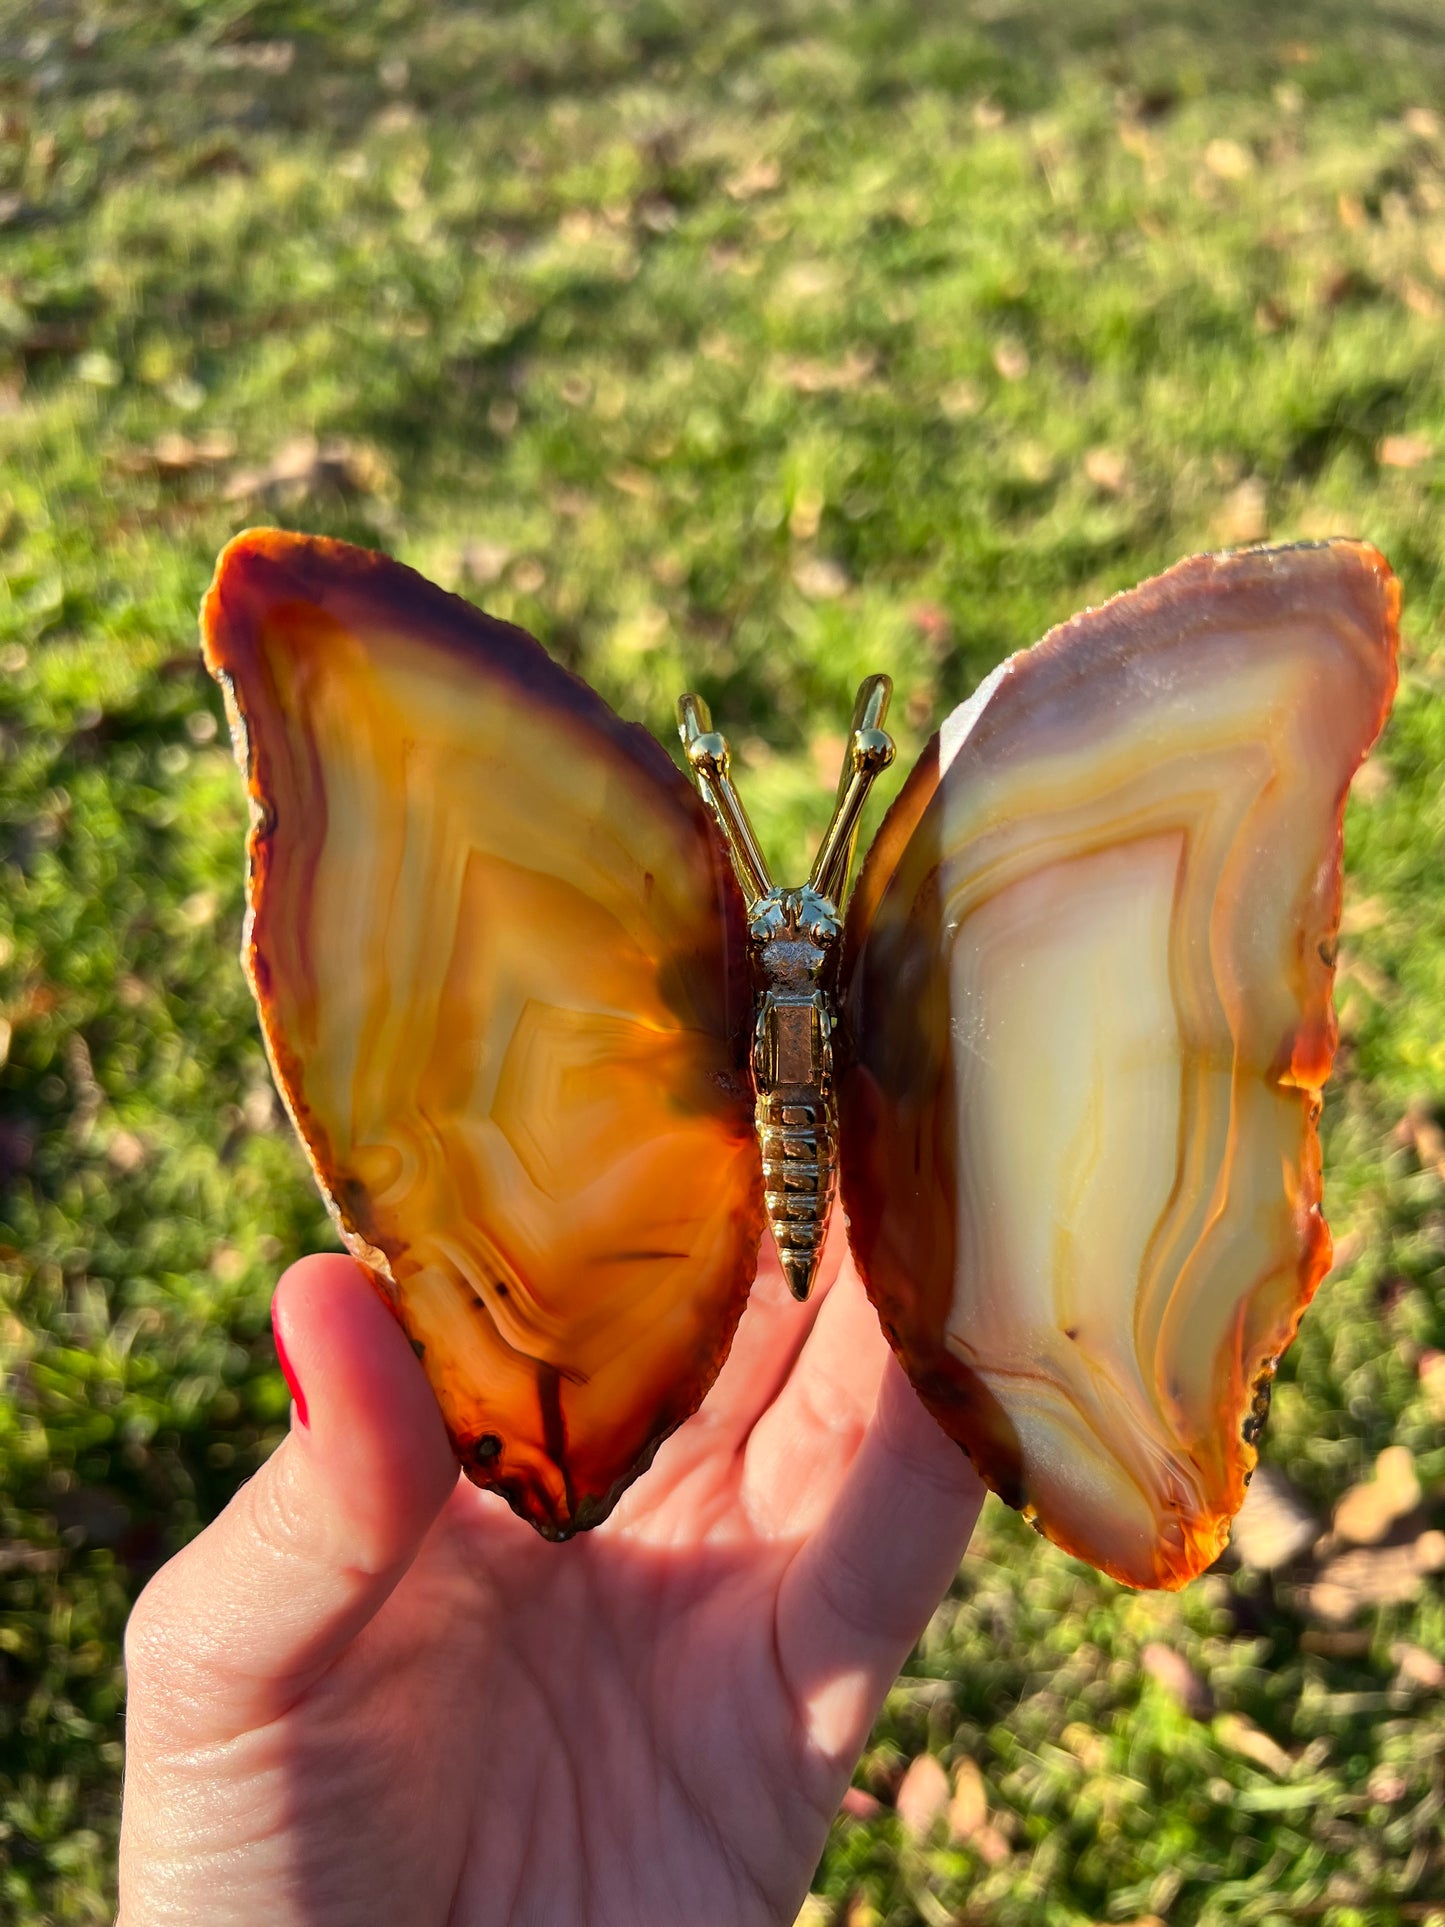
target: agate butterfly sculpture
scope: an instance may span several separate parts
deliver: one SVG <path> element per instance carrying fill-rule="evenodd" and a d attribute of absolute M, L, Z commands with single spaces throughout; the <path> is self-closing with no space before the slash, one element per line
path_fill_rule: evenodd
<path fill-rule="evenodd" d="M 463 1467 L 550 1538 L 593 1526 L 708 1391 L 742 1313 L 766 1222 L 793 1290 L 807 1293 L 836 1180 L 859 1272 L 919 1396 L 993 1488 L 1063 1547 L 1132 1585 L 1180 1586 L 1216 1557 L 1246 1488 L 1275 1365 L 1329 1262 L 1316 1121 L 1336 1038 L 1331 1000 L 1345 791 L 1386 716 L 1394 688 L 1399 587 L 1376 551 L 1345 540 L 1197 558 L 1067 623 L 995 670 L 925 748 L 846 894 L 867 787 L 890 758 L 885 677 L 861 689 L 835 816 L 803 888 L 773 885 L 702 701 L 678 705 L 691 784 L 649 733 L 622 720 L 528 636 L 379 555 L 322 539 L 255 530 L 225 549 L 202 614 L 206 662 L 223 684 L 252 805 L 245 959 L 277 1080 L 346 1244 L 369 1268 L 421 1355 Z"/>

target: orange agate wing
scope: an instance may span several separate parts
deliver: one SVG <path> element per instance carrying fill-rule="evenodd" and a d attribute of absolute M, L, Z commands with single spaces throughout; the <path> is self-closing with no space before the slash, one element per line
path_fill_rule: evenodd
<path fill-rule="evenodd" d="M 755 1268 L 763 1206 L 746 1055 L 750 1021 L 742 901 L 700 801 L 654 740 L 551 661 L 536 642 L 386 558 L 338 543 L 258 530 L 225 550 L 202 613 L 206 662 L 226 687 L 253 806 L 245 957 L 276 1076 L 350 1250 L 368 1262 L 421 1356 L 465 1470 L 550 1537 L 597 1523 L 667 1433 L 698 1405 L 725 1356 Z"/>
<path fill-rule="evenodd" d="M 1398 585 L 1373 549 L 1338 542 L 1197 558 L 1069 623 L 1005 664 L 942 726 L 885 822 L 850 907 L 844 970 L 848 1059 L 840 1087 L 842 1186 L 855 1254 L 889 1337 L 924 1400 L 994 1489 L 1066 1549 L 1132 1585 L 1179 1586 L 1214 1560 L 1245 1492 L 1274 1367 L 1330 1260 L 1315 1122 L 1336 1039 L 1331 999 L 1346 787 L 1385 719 L 1394 688 Z"/>

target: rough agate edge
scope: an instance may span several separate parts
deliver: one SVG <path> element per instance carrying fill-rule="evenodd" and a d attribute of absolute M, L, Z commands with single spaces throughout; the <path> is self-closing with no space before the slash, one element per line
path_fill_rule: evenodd
<path fill-rule="evenodd" d="M 336 542 L 254 530 L 225 549 L 202 613 L 206 663 L 223 683 L 252 804 L 244 958 L 276 1077 L 347 1246 L 367 1264 L 422 1357 L 465 1471 L 552 1538 L 598 1523 L 666 1434 L 697 1407 L 725 1357 L 754 1272 L 762 1212 L 746 1059 L 749 1001 L 741 898 L 695 794 L 648 732 L 624 723 L 522 631 L 492 620 L 389 559 Z"/>
<path fill-rule="evenodd" d="M 1219 1553 L 1253 1467 L 1272 1374 L 1329 1262 L 1316 1121 L 1337 1035 L 1331 1002 L 1346 789 L 1387 715 L 1395 681 L 1399 587 L 1376 551 L 1344 542 L 1197 558 L 1068 623 L 999 668 L 933 739 L 881 829 L 848 914 L 841 1182 L 855 1255 L 890 1340 L 925 1402 L 997 1492 L 1063 1547 L 1131 1585 L 1179 1587 Z"/>

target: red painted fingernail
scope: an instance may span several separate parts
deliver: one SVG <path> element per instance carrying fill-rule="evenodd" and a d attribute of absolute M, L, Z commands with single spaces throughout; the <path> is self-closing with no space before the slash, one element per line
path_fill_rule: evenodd
<path fill-rule="evenodd" d="M 299 1422 L 303 1428 L 308 1426 L 308 1411 L 306 1399 L 283 1343 L 279 1329 L 273 1328 L 273 1338 L 277 1360 L 293 1399 Z"/>

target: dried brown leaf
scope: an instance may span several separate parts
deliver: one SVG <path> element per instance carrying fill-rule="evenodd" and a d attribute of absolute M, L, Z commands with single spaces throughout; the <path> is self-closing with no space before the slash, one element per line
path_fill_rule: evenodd
<path fill-rule="evenodd" d="M 806 359 L 792 359 L 781 365 L 782 379 L 797 392 L 811 394 L 847 391 L 858 387 L 875 371 L 877 357 L 870 349 L 856 348 L 850 350 L 840 362 L 831 363 Z"/>
<path fill-rule="evenodd" d="M 1445 1663 L 1420 1646 L 1407 1642 L 1399 1642 L 1391 1647 L 1391 1657 L 1397 1668 L 1397 1684 L 1408 1688 L 1437 1691 L 1445 1686 Z"/>
<path fill-rule="evenodd" d="M 1412 470 L 1430 461 L 1435 452 L 1433 443 L 1421 435 L 1402 433 L 1385 436 L 1377 445 L 1377 460 L 1381 466 Z"/>
<path fill-rule="evenodd" d="M 1243 1566 L 1260 1571 L 1273 1571 L 1305 1552 L 1319 1538 L 1320 1526 L 1313 1512 L 1283 1473 L 1271 1466 L 1262 1464 L 1255 1469 L 1242 1507 L 1232 1524 L 1231 1547 Z"/>
<path fill-rule="evenodd" d="M 1125 491 L 1129 480 L 1129 465 L 1126 457 L 1116 449 L 1100 446 L 1086 451 L 1083 463 L 1085 476 L 1095 488 L 1106 494 L 1119 495 Z"/>
<path fill-rule="evenodd" d="M 1232 139 L 1216 138 L 1208 143 L 1204 155 L 1204 165 L 1217 179 L 1235 181 L 1245 178 L 1255 169 L 1254 157 L 1244 145 Z"/>
<path fill-rule="evenodd" d="M 1417 1364 L 1417 1371 L 1428 1409 L 1436 1420 L 1445 1425 L 1445 1353 L 1431 1349 L 1422 1352 Z"/>
<path fill-rule="evenodd" d="M 1247 544 L 1262 541 L 1269 535 L 1268 497 L 1264 482 L 1258 477 L 1249 477 L 1240 483 L 1229 495 L 1216 521 L 1216 526 L 1222 538 L 1230 544 Z"/>
<path fill-rule="evenodd" d="M 1347 1543 L 1360 1546 L 1375 1545 L 1384 1539 L 1392 1526 L 1420 1504 L 1421 1488 L 1411 1455 L 1406 1447 L 1396 1444 L 1379 1453 L 1373 1478 L 1349 1489 L 1336 1504 L 1331 1527 L 1336 1536 Z"/>
<path fill-rule="evenodd" d="M 472 583 L 484 586 L 500 579 L 513 558 L 514 551 L 504 543 L 480 539 L 466 543 L 461 552 L 460 561 L 462 572 Z"/>
<path fill-rule="evenodd" d="M 1445 1130 L 1434 1107 L 1428 1100 L 1417 1097 L 1410 1102 L 1392 1134 L 1392 1140 L 1399 1148 L 1413 1151 L 1422 1170 L 1431 1170 L 1445 1179 Z"/>
<path fill-rule="evenodd" d="M 905 1830 L 917 1842 L 926 1839 L 949 1805 L 950 1793 L 947 1774 L 935 1755 L 924 1753 L 913 1758 L 899 1786 L 895 1804 Z"/>
<path fill-rule="evenodd" d="M 1223 1713 L 1214 1721 L 1213 1730 L 1216 1740 L 1227 1749 L 1278 1777 L 1287 1777 L 1295 1763 L 1288 1753 L 1244 1715 Z"/>
<path fill-rule="evenodd" d="M 1398 285 L 1398 291 L 1401 299 L 1409 310 L 1424 319 L 1437 320 L 1445 313 L 1445 304 L 1437 293 L 1413 276 L 1403 275 Z"/>
<path fill-rule="evenodd" d="M 725 191 L 733 201 L 747 201 L 773 192 L 779 187 L 782 176 L 777 161 L 766 159 L 757 159 L 733 175 L 724 183 Z"/>
<path fill-rule="evenodd" d="M 266 496 L 284 502 L 297 501 L 326 488 L 344 495 L 376 495 L 386 488 L 391 477 L 383 459 L 376 450 L 342 437 L 321 439 L 305 433 L 288 439 L 279 446 L 267 464 L 237 470 L 224 491 L 225 500 L 235 502 Z"/>
<path fill-rule="evenodd" d="M 842 566 L 830 558 L 815 556 L 804 556 L 795 564 L 792 571 L 792 580 L 801 593 L 810 600 L 834 600 L 845 594 L 849 586 L 849 578 Z"/>
<path fill-rule="evenodd" d="M 959 379 L 947 385 L 939 394 L 938 403 L 940 411 L 949 420 L 966 419 L 979 413 L 984 404 L 983 394 L 976 384 L 966 379 Z"/>
<path fill-rule="evenodd" d="M 1333 1558 L 1322 1569 L 1316 1582 L 1304 1590 L 1302 1603 L 1310 1616 L 1329 1624 L 1344 1624 L 1365 1608 L 1410 1602 L 1418 1596 L 1428 1575 L 1445 1567 L 1445 1533 L 1431 1530 L 1404 1544 L 1354 1548 Z"/>
<path fill-rule="evenodd" d="M 992 359 L 996 371 L 1002 379 L 1012 382 L 1022 380 L 1028 375 L 1031 364 L 1027 348 L 1016 338 L 1008 337 L 997 343 L 994 349 Z"/>
<path fill-rule="evenodd" d="M 954 1771 L 954 1788 L 948 1811 L 949 1831 L 952 1839 L 959 1842 L 971 1842 L 988 1823 L 988 1806 L 986 1790 L 981 1771 L 974 1760 L 965 1756 L 957 1762 Z"/>

